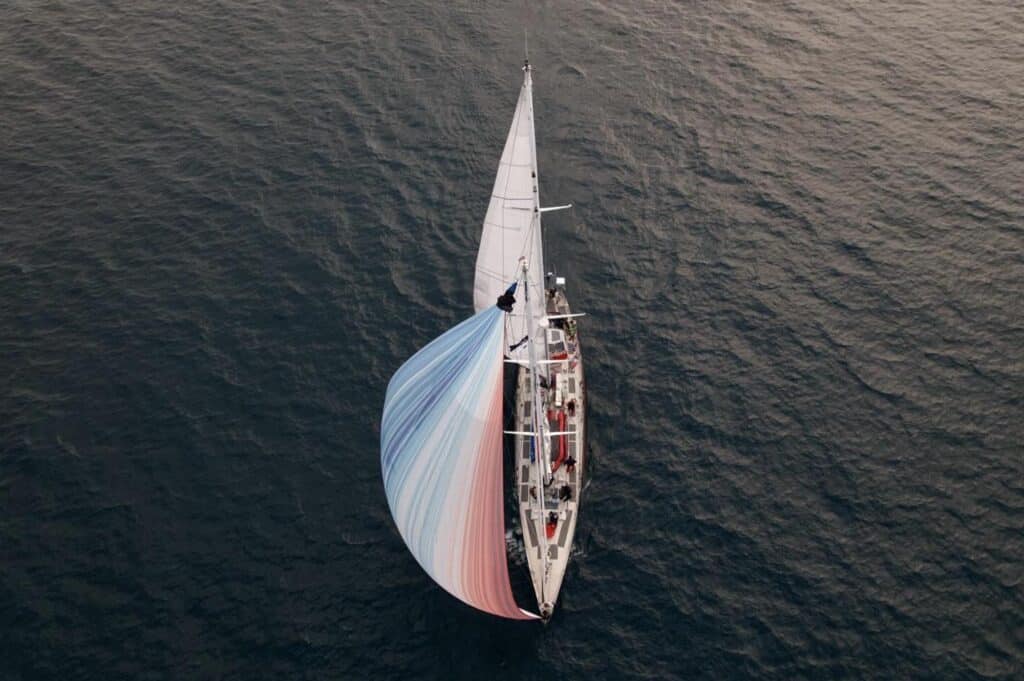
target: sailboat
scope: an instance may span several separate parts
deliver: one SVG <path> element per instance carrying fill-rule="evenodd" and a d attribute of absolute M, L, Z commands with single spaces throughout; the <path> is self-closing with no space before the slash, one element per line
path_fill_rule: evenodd
<path fill-rule="evenodd" d="M 381 461 L 385 492 L 393 519 L 410 552 L 433 580 L 455 597 L 480 610 L 509 619 L 547 619 L 552 617 L 569 561 L 579 512 L 585 451 L 586 397 L 576 313 L 569 308 L 564 279 L 544 270 L 541 214 L 571 206 L 540 207 L 530 63 L 524 62 L 524 78 L 485 217 L 476 264 L 473 301 L 476 314 L 453 327 L 418 351 L 397 370 L 388 385 L 381 423 Z M 537 603 L 536 610 L 520 607 L 513 596 L 506 554 L 503 465 L 505 437 L 512 443 L 514 479 L 510 487 L 517 503 L 527 563 Z M 505 392 L 512 393 L 513 429 L 504 430 Z M 505 374 L 514 375 L 514 391 L 505 391 Z"/>

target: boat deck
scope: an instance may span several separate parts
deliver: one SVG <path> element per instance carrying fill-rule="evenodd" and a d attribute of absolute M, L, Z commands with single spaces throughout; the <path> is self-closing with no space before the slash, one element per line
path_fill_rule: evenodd
<path fill-rule="evenodd" d="M 542 616 L 549 617 L 553 611 L 569 560 L 578 516 L 583 480 L 585 448 L 585 390 L 581 352 L 575 320 L 554 320 L 547 333 L 548 357 L 553 360 L 565 360 L 545 366 L 540 375 L 547 374 L 543 400 L 546 432 L 568 432 L 564 436 L 556 435 L 549 438 L 547 443 L 553 474 L 551 482 L 545 487 L 530 437 L 516 437 L 516 488 L 524 541 L 533 584 Z M 522 366 L 519 370 L 516 399 L 516 426 L 519 431 L 533 430 L 530 369 Z M 547 294 L 547 311 L 549 315 L 570 315 L 570 308 L 563 290 L 559 288 Z M 542 559 L 546 550 L 547 560 Z"/>

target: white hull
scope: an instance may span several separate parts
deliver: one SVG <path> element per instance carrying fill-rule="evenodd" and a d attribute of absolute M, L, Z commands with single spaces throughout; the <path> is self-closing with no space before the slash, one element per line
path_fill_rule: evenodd
<path fill-rule="evenodd" d="M 548 432 L 570 432 L 565 436 L 557 435 L 550 437 L 548 456 L 554 470 L 552 481 L 545 488 L 542 478 L 542 465 L 531 459 L 531 437 L 515 437 L 515 492 L 519 505 L 523 539 L 534 589 L 541 616 L 547 618 L 551 616 L 568 566 L 579 514 L 586 452 L 586 406 L 582 356 L 574 322 L 563 320 L 558 322 L 562 330 L 549 333 L 547 355 L 552 361 L 565 356 L 566 361 L 549 364 L 555 388 L 544 391 L 543 407 L 546 411 Z M 518 373 L 515 416 L 516 431 L 530 431 L 532 427 L 532 402 L 529 367 L 521 367 Z M 571 313 L 563 290 L 559 287 L 553 295 L 546 295 L 547 314 L 564 315 Z M 555 468 L 564 446 L 565 453 L 562 463 Z M 575 460 L 575 465 L 566 465 L 569 460 Z"/>

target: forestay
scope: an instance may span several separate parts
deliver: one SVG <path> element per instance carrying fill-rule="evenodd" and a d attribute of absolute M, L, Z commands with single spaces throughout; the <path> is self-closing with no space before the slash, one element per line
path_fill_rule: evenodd
<path fill-rule="evenodd" d="M 487 308 L 438 337 L 401 366 L 388 384 L 381 426 L 382 469 L 387 499 L 399 532 L 417 561 L 439 585 L 467 604 L 492 614 L 515 619 L 532 619 L 537 616 L 518 608 L 511 591 L 506 559 L 502 470 L 503 331 L 505 314 L 492 302 Z"/>
<path fill-rule="evenodd" d="M 543 352 L 543 337 L 536 333 L 536 324 L 544 312 L 544 268 L 537 174 L 533 111 L 531 70 L 527 64 L 524 68 L 524 80 L 510 130 L 505 144 L 484 223 L 476 265 L 474 292 L 475 310 L 480 311 L 492 306 L 511 281 L 519 280 L 521 272 L 520 257 L 527 260 L 530 309 L 526 310 L 525 295 L 519 295 L 510 320 L 510 344 L 526 336 L 528 319 L 533 319 L 534 341 Z"/>

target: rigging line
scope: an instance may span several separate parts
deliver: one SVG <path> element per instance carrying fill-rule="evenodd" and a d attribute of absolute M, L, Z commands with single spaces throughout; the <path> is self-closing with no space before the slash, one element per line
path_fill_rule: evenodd
<path fill-rule="evenodd" d="M 522 112 L 519 106 L 519 101 L 525 88 L 525 78 L 524 83 L 521 88 L 519 98 L 517 98 L 517 103 L 512 128 L 516 133 L 513 138 L 513 143 L 510 156 L 510 160 L 515 157 L 515 149 L 519 136 L 519 124 L 521 126 Z M 507 194 L 512 176 L 511 167 L 513 163 L 509 162 L 508 165 L 510 169 L 506 174 L 505 183 L 502 194 Z M 505 256 L 505 239 L 503 234 L 501 240 L 501 254 L 503 266 L 506 261 Z M 504 206 L 502 206 L 500 220 L 501 220 L 500 227 L 506 230 L 504 211 Z M 508 273 L 503 272 L 503 277 Z"/>
<path fill-rule="evenodd" d="M 533 201 L 533 196 L 522 197 L 498 195 L 499 194 L 492 194 L 492 198 L 496 198 L 505 201 Z M 529 167 L 532 172 L 532 166 L 527 166 L 520 164 L 506 164 L 510 167 L 517 167 L 524 168 Z"/>

